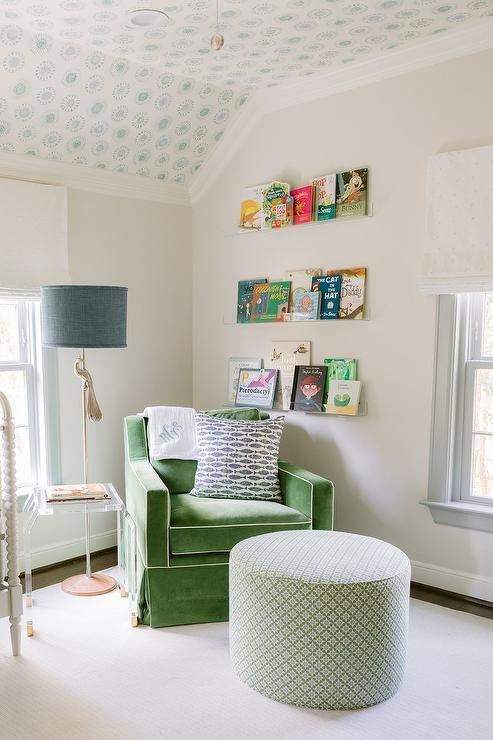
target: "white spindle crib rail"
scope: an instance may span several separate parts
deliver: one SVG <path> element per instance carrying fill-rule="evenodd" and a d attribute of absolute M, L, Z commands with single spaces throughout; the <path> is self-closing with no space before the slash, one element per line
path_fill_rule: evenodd
<path fill-rule="evenodd" d="M 10 404 L 5 394 L 0 391 L 0 407 L 3 412 L 3 420 L 0 416 L 1 449 L 0 454 L 0 526 L 1 549 L 5 552 L 5 560 L 0 551 L 0 617 L 9 617 L 12 648 L 13 655 L 19 655 L 21 638 L 22 594 L 22 589 L 19 577 L 16 484 L 15 447 L 15 428 Z"/>

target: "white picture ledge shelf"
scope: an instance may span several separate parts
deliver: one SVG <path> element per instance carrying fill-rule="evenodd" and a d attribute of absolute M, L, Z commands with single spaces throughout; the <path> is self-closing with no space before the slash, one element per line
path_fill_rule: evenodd
<path fill-rule="evenodd" d="M 278 233 L 295 232 L 311 228 L 318 228 L 338 223 L 355 222 L 368 219 L 373 217 L 373 203 L 369 201 L 367 209 L 367 214 L 363 215 L 346 216 L 322 221 L 312 221 L 300 224 L 294 224 L 280 228 L 256 229 L 242 229 L 238 225 L 232 235 L 235 236 L 243 236 L 247 234 L 269 234 Z M 231 233 L 226 236 L 230 237 Z"/>
<path fill-rule="evenodd" d="M 341 323 L 351 324 L 371 321 L 370 320 L 369 312 L 365 307 L 365 313 L 361 319 L 331 319 L 301 320 L 291 319 L 283 321 L 262 321 L 240 322 L 235 321 L 223 315 L 223 325 L 232 326 L 267 326 L 274 327 L 293 324 L 307 326 L 315 324 L 317 325 L 322 324 L 343 324 Z"/>
<path fill-rule="evenodd" d="M 322 411 L 323 412 L 313 412 L 287 409 L 285 410 L 273 408 L 274 409 L 262 408 L 258 409 L 269 414 L 280 415 L 292 414 L 297 415 L 322 417 L 341 418 L 351 419 L 368 415 L 368 408 L 367 401 L 362 400 L 359 404 L 357 415 L 351 415 L 339 413 L 334 413 Z M 249 407 L 237 406 L 230 404 L 224 404 L 223 408 L 247 408 Z"/>

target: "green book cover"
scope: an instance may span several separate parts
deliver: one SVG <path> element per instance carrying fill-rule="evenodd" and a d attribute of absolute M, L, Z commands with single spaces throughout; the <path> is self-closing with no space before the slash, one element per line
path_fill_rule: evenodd
<path fill-rule="evenodd" d="M 280 203 L 282 199 L 290 196 L 290 187 L 288 183 L 273 181 L 263 192 L 263 201 L 262 205 L 264 214 L 266 228 L 272 228 L 273 224 L 275 220 L 273 210 L 273 203 Z"/>
<path fill-rule="evenodd" d="M 324 363 L 327 367 L 327 374 L 325 391 L 324 396 L 324 402 L 327 403 L 327 398 L 328 388 L 330 380 L 339 380 L 350 381 L 357 380 L 358 368 L 358 360 L 353 358 L 325 358 Z"/>
<path fill-rule="evenodd" d="M 361 168 L 363 169 L 354 170 L 337 174 L 337 182 L 336 215 L 338 218 L 346 216 L 361 216 L 366 215 L 367 209 L 368 168 Z"/>
<path fill-rule="evenodd" d="M 284 315 L 288 312 L 291 281 L 278 281 L 269 283 L 267 312 L 260 317 L 260 320 L 265 321 L 284 321 Z"/>

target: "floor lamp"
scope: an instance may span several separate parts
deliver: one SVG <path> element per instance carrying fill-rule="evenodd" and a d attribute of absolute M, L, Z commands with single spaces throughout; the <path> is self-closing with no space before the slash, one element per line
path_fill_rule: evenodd
<path fill-rule="evenodd" d="M 42 286 L 41 300 L 42 343 L 44 347 L 67 348 L 80 348 L 80 354 L 75 362 L 74 371 L 81 381 L 82 403 L 83 485 L 87 486 L 88 478 L 87 429 L 88 418 L 94 421 L 101 421 L 102 415 L 94 390 L 92 378 L 85 364 L 85 350 L 89 348 L 117 348 L 126 347 L 127 288 L 110 286 L 70 285 Z M 117 583 L 109 576 L 92 574 L 91 568 L 88 505 L 85 509 L 85 529 L 86 573 L 66 579 L 62 585 L 64 591 L 77 595 L 99 595 L 113 590 Z"/>

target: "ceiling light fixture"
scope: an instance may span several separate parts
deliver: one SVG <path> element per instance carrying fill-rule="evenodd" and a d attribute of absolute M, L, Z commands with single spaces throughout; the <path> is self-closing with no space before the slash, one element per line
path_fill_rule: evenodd
<path fill-rule="evenodd" d="M 163 11 L 152 9 L 146 9 L 142 8 L 129 11 L 128 16 L 128 23 L 130 27 L 144 28 L 148 28 L 162 26 L 166 25 L 169 21 L 169 16 Z"/>
<path fill-rule="evenodd" d="M 219 23 L 218 16 L 219 12 L 218 10 L 219 0 L 216 0 L 216 27 L 215 31 L 210 40 L 210 47 L 212 51 L 219 51 L 223 47 L 224 43 L 224 37 L 219 31 Z"/>

